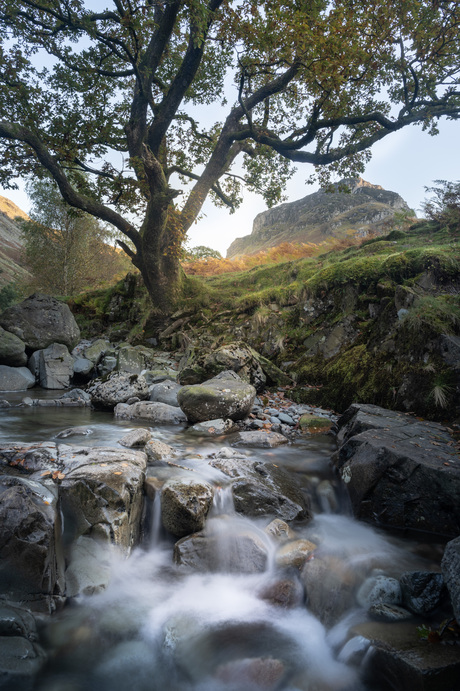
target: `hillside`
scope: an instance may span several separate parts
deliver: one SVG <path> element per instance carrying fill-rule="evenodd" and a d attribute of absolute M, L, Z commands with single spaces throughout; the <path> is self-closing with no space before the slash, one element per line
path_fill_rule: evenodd
<path fill-rule="evenodd" d="M 359 178 L 340 181 L 335 185 L 333 192 L 321 190 L 294 202 L 286 203 L 258 214 L 254 220 L 251 235 L 236 239 L 227 250 L 227 258 L 235 258 L 244 254 L 249 254 L 275 246 L 284 242 L 319 243 L 330 237 L 342 237 L 350 233 L 364 237 L 370 233 L 381 234 L 388 231 L 388 222 L 398 213 L 410 214 L 409 207 L 399 194 L 386 190 L 379 186 L 371 184 Z M 350 191 L 340 191 L 344 186 Z"/>
<path fill-rule="evenodd" d="M 412 412 L 434 419 L 454 419 L 460 416 L 460 247 L 458 228 L 448 228 L 434 222 L 423 222 L 353 246 L 309 258 L 258 267 L 244 272 L 201 278 L 193 276 L 186 278 L 185 294 L 180 307 L 169 319 L 161 319 L 149 310 L 147 296 L 139 277 L 132 275 L 110 290 L 94 292 L 72 301 L 71 306 L 86 336 L 105 334 L 113 342 L 126 338 L 135 343 L 151 344 L 154 338 L 164 350 L 183 350 L 191 366 L 199 369 L 201 356 L 233 341 L 244 341 L 282 370 L 285 378 L 273 375 L 272 385 L 285 384 L 287 375 L 293 386 L 290 396 L 299 401 L 344 411 L 354 400 Z"/>
<path fill-rule="evenodd" d="M 27 271 L 21 264 L 21 253 L 22 245 L 20 228 L 18 224 L 14 219 L 18 217 L 27 221 L 28 217 L 15 203 L 0 195 L 0 287 L 11 281 L 25 278 L 29 275 Z"/>

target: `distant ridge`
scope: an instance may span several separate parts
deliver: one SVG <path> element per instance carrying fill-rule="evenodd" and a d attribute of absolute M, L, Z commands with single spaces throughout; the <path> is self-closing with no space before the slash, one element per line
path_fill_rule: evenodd
<path fill-rule="evenodd" d="M 0 287 L 10 282 L 27 278 L 29 274 L 22 264 L 21 254 L 23 245 L 20 226 L 14 219 L 18 217 L 24 220 L 30 219 L 25 212 L 20 209 L 17 205 L 6 197 L 0 196 Z"/>
<path fill-rule="evenodd" d="M 410 210 L 407 204 L 399 194 L 386 190 L 378 185 L 374 185 L 360 178 L 343 179 L 334 185 L 334 192 L 320 190 L 296 201 L 283 204 L 258 214 L 254 220 L 252 234 L 236 239 L 227 250 L 227 257 L 232 259 L 245 254 L 250 254 L 276 246 L 284 242 L 310 242 L 319 243 L 330 237 L 342 237 L 348 234 L 357 234 L 364 237 L 370 232 L 384 232 L 388 222 L 398 212 Z M 345 187 L 348 191 L 342 191 Z"/>

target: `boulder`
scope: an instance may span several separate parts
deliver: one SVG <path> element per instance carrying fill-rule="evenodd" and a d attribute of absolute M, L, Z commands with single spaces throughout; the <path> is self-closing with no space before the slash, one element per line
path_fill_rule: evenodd
<path fill-rule="evenodd" d="M 78 357 L 74 360 L 73 367 L 73 372 L 75 376 L 85 379 L 89 377 L 94 368 L 94 363 L 90 360 L 86 358 L 82 357 Z"/>
<path fill-rule="evenodd" d="M 25 351 L 25 344 L 19 337 L 0 327 L 0 364 L 15 367 L 20 367 L 27 364 L 27 357 Z"/>
<path fill-rule="evenodd" d="M 234 522 L 228 522 L 228 532 L 219 530 L 214 533 L 199 533 L 183 538 L 176 543 L 174 549 L 174 560 L 176 564 L 201 572 L 216 572 L 254 574 L 265 571 L 268 564 L 268 548 L 257 532 L 252 530 L 247 526 L 235 527 Z M 222 527 L 227 520 L 222 518 L 216 520 Z"/>
<path fill-rule="evenodd" d="M 84 358 L 90 360 L 94 365 L 98 365 L 103 356 L 111 347 L 110 342 L 104 339 L 98 339 L 95 341 L 83 351 Z"/>
<path fill-rule="evenodd" d="M 144 378 L 136 374 L 129 374 L 114 372 L 107 376 L 107 378 L 97 379 L 90 383 L 86 389 L 90 396 L 94 407 L 104 409 L 113 409 L 117 404 L 125 402 L 132 398 L 137 398 L 143 400 L 148 397 L 148 387 Z"/>
<path fill-rule="evenodd" d="M 460 534 L 460 514 L 458 510 L 458 498 L 460 494 L 460 466 L 455 449 L 455 441 L 448 431 L 441 425 L 416 419 L 404 414 L 383 409 L 377 406 L 353 404 L 339 420 L 339 441 L 341 445 L 334 459 L 347 489 L 355 516 L 383 526 L 420 530 L 442 535 L 453 536 Z"/>
<path fill-rule="evenodd" d="M 147 455 L 147 459 L 148 463 L 154 463 L 165 458 L 173 456 L 175 452 L 173 448 L 167 444 L 156 439 L 153 439 L 146 443 L 145 449 L 144 449 Z"/>
<path fill-rule="evenodd" d="M 177 396 L 179 391 L 182 387 L 174 381 L 168 380 L 167 380 L 153 384 L 150 388 L 150 401 L 165 403 L 172 406 L 179 407 Z"/>
<path fill-rule="evenodd" d="M 229 419 L 225 420 L 221 419 L 216 419 L 198 423 L 188 428 L 188 432 L 200 436 L 215 437 L 230 433 L 236 427 L 233 421 Z"/>
<path fill-rule="evenodd" d="M 118 441 L 119 444 L 128 448 L 140 447 L 144 447 L 151 439 L 151 433 L 148 429 L 138 428 L 131 431 Z"/>
<path fill-rule="evenodd" d="M 0 365 L 0 391 L 21 391 L 34 387 L 36 382 L 34 376 L 27 367 L 10 367 L 6 365 Z"/>
<path fill-rule="evenodd" d="M 183 537 L 199 531 L 203 529 L 213 500 L 213 487 L 206 482 L 192 479 L 181 478 L 169 480 L 162 488 L 161 497 L 161 512 L 163 527 L 177 537 Z"/>
<path fill-rule="evenodd" d="M 78 343 L 80 336 L 80 330 L 68 306 L 52 297 L 43 294 L 35 293 L 20 303 L 5 310 L 0 317 L 0 325 L 5 329 L 14 333 L 24 341 L 28 350 L 32 351 L 46 348 L 53 343 L 61 343 L 71 349 Z"/>
<path fill-rule="evenodd" d="M 275 558 L 277 566 L 282 567 L 287 567 L 302 568 L 306 561 L 313 553 L 317 546 L 316 544 L 304 539 L 299 539 L 284 544 L 278 548 Z"/>
<path fill-rule="evenodd" d="M 245 418 L 251 409 L 257 392 L 253 386 L 244 382 L 233 371 L 226 371 L 199 385 L 184 386 L 178 393 L 178 403 L 190 422 L 195 423 L 219 418 L 237 420 Z"/>
<path fill-rule="evenodd" d="M 280 518 L 285 521 L 300 520 L 311 520 L 312 515 L 307 501 L 294 478 L 284 470 L 269 463 L 266 464 L 241 457 L 234 457 L 230 458 L 217 458 L 210 461 L 210 465 L 217 468 L 232 479 L 232 491 L 235 510 L 239 513 L 252 517 L 273 516 Z"/>
<path fill-rule="evenodd" d="M 288 443 L 288 439 L 283 435 L 278 432 L 265 431 L 243 431 L 238 433 L 232 443 L 233 446 L 239 446 L 259 448 L 273 448 Z"/>
<path fill-rule="evenodd" d="M 144 370 L 148 369 L 153 361 L 154 351 L 150 349 L 139 346 L 133 346 L 127 345 L 119 348 L 117 354 L 117 362 L 116 367 L 117 371 L 128 373 L 135 373 L 139 374 Z"/>
<path fill-rule="evenodd" d="M 35 351 L 30 362 L 29 369 L 36 372 L 36 376 L 41 387 L 47 389 L 61 389 L 68 388 L 73 374 L 73 369 L 74 361 L 65 344 L 54 343 L 45 349 Z"/>
<path fill-rule="evenodd" d="M 242 380 L 253 385 L 260 392 L 266 384 L 266 378 L 261 366 L 254 356 L 254 352 L 247 344 L 240 342 L 235 342 L 220 347 L 213 351 L 207 353 L 199 352 L 194 348 L 190 348 L 186 353 L 179 366 L 179 380 L 181 384 L 198 384 L 225 371 L 232 371 L 238 374 Z"/>
<path fill-rule="evenodd" d="M 411 612 L 417 615 L 426 615 L 440 605 L 445 586 L 443 577 L 441 573 L 431 572 L 418 572 L 406 572 L 400 578 L 400 582 L 402 597 L 402 604 Z"/>
<path fill-rule="evenodd" d="M 81 535 L 71 546 L 68 557 L 68 565 L 65 575 L 67 597 L 74 597 L 81 594 L 86 595 L 93 595 L 105 590 L 110 581 L 111 571 L 110 559 L 112 552 L 109 544 Z"/>
<path fill-rule="evenodd" d="M 0 688 L 3 691 L 31 691 L 35 688 L 35 679 L 48 658 L 44 651 L 38 644 L 23 637 L 13 636 L 0 636 Z"/>
<path fill-rule="evenodd" d="M 460 622 L 460 536 L 447 544 L 441 564 L 443 576 L 448 589 L 455 617 Z"/>
<path fill-rule="evenodd" d="M 54 487 L 48 488 L 26 478 L 4 474 L 0 478 L 0 590 L 8 599 L 24 603 L 32 610 L 50 612 L 55 608 L 55 600 L 64 595 L 64 559 L 58 541 L 61 531 L 60 513 L 57 507 L 57 493 Z M 16 454 L 17 463 L 27 462 L 26 454 L 21 454 L 18 459 Z M 2 458 L 3 472 L 11 471 L 11 466 L 7 467 Z"/>
<path fill-rule="evenodd" d="M 301 573 L 301 579 L 306 591 L 308 609 L 327 627 L 335 624 L 354 605 L 354 591 L 356 584 L 356 574 L 346 561 L 331 555 L 322 555 L 306 562 Z"/>
<path fill-rule="evenodd" d="M 356 598 L 358 603 L 361 607 L 368 608 L 380 603 L 391 604 L 400 604 L 402 599 L 401 588 L 399 581 L 397 579 L 383 575 L 375 575 L 368 578 L 363 582 L 358 591 Z"/>
<path fill-rule="evenodd" d="M 120 404 L 116 406 L 114 411 L 115 417 L 123 419 L 145 419 L 152 423 L 176 425 L 177 424 L 184 424 L 187 420 L 185 415 L 180 408 L 161 403 L 142 401 L 129 405 L 125 404 Z"/>

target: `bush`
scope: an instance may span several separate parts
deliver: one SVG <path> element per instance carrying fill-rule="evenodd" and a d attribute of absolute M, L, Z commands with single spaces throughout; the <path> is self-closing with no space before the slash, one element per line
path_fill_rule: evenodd
<path fill-rule="evenodd" d="M 432 187 L 426 187 L 425 191 L 431 193 L 432 197 L 424 202 L 423 207 L 424 212 L 428 219 L 435 221 L 452 230 L 460 228 L 460 181 L 454 182 L 450 182 L 443 180 L 435 180 L 436 186 Z"/>

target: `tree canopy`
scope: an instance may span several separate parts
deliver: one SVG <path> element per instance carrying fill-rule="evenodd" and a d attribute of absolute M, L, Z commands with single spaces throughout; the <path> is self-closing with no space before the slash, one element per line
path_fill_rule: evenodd
<path fill-rule="evenodd" d="M 417 123 L 434 135 L 440 117 L 458 119 L 460 112 L 460 6 L 456 0 L 296 0 L 255 2 L 251 0 L 108 0 L 90 3 L 83 0 L 0 0 L 0 184 L 8 188 L 18 176 L 41 176 L 44 169 L 53 177 L 67 203 L 117 227 L 126 237 L 121 246 L 140 270 L 155 305 L 166 310 L 180 282 L 179 247 L 208 195 L 231 211 L 241 202 L 243 186 L 263 194 L 269 206 L 279 200 L 294 163 L 311 163 L 319 170 L 345 175 L 362 171 L 373 144 L 401 128 Z"/>

